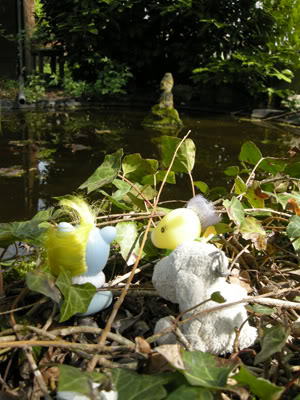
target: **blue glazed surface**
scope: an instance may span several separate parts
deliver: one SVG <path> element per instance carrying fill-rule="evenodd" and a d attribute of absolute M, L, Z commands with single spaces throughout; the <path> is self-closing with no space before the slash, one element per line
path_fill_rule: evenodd
<path fill-rule="evenodd" d="M 84 276 L 93 276 L 97 274 L 102 271 L 106 264 L 109 256 L 110 244 L 114 239 L 116 235 L 116 229 L 113 227 L 106 227 L 102 229 L 95 228 L 90 232 L 87 245 L 86 252 L 86 262 L 88 269 Z"/>
<path fill-rule="evenodd" d="M 109 307 L 112 302 L 113 296 L 112 297 L 112 292 L 108 291 L 101 291 L 96 293 L 92 299 L 86 312 L 78 315 L 82 316 L 86 316 L 94 314 L 108 307 Z"/>

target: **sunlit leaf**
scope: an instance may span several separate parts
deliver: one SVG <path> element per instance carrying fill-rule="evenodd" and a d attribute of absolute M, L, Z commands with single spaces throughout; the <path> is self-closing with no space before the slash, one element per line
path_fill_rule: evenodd
<path fill-rule="evenodd" d="M 277 311 L 276 310 L 276 309 L 262 305 L 258 304 L 255 304 L 251 305 L 247 305 L 246 308 L 248 310 L 259 315 L 270 315 Z"/>
<path fill-rule="evenodd" d="M 140 248 L 138 239 L 139 235 L 136 223 L 132 221 L 127 222 L 122 222 L 118 223 L 116 227 L 117 231 L 116 241 L 120 246 L 120 252 L 122 256 L 127 263 L 127 265 L 131 265 L 135 263 L 138 253 Z"/>
<path fill-rule="evenodd" d="M 78 313 L 84 313 L 87 309 L 92 299 L 96 292 L 95 286 L 90 283 L 86 283 L 81 285 L 72 285 L 72 279 L 70 271 L 62 270 L 57 279 L 56 284 L 64 296 L 64 300 L 60 310 L 60 322 L 63 322 L 67 320 L 72 316 Z"/>
<path fill-rule="evenodd" d="M 245 216 L 244 208 L 243 207 L 240 201 L 235 197 L 234 197 L 230 200 L 232 201 L 226 200 L 223 203 L 227 211 L 229 218 L 235 222 L 238 226 L 242 224 L 244 220 Z"/>
<path fill-rule="evenodd" d="M 195 158 L 196 150 L 194 142 L 190 139 L 186 139 L 181 145 L 178 151 L 174 162 L 172 166 L 172 170 L 176 172 L 191 172 L 194 166 L 195 162 Z M 181 140 L 175 137 L 169 136 L 162 136 L 162 160 L 165 167 L 167 169 L 170 165 L 176 149 L 179 144 Z"/>
<path fill-rule="evenodd" d="M 286 166 L 286 161 L 284 161 L 284 160 L 272 157 L 266 157 L 259 165 L 258 169 L 259 168 L 265 171 L 274 175 L 275 175 L 279 172 L 285 171 L 284 170 Z"/>
<path fill-rule="evenodd" d="M 111 370 L 112 377 L 112 381 L 116 391 L 118 392 L 118 400 L 158 400 L 166 398 L 167 392 L 162 385 L 168 382 L 169 378 L 162 375 L 159 376 L 138 374 L 137 372 L 127 369 L 116 368 Z"/>
<path fill-rule="evenodd" d="M 118 190 L 112 194 L 112 197 L 116 200 L 122 200 L 126 194 L 130 191 L 132 186 L 128 183 L 120 179 L 116 179 L 112 181 L 113 185 L 117 187 Z"/>
<path fill-rule="evenodd" d="M 262 158 L 262 155 L 260 151 L 255 144 L 251 141 L 246 141 L 242 146 L 239 156 L 240 161 L 243 161 L 252 164 L 256 165 L 258 161 Z"/>
<path fill-rule="evenodd" d="M 90 397 L 91 391 L 91 382 L 104 384 L 107 383 L 108 379 L 105 375 L 95 371 L 91 372 L 83 371 L 81 369 L 77 368 L 64 364 L 58 364 L 57 366 L 59 369 L 58 392 L 72 392 L 81 394 Z"/>
<path fill-rule="evenodd" d="M 227 176 L 235 176 L 239 174 L 239 170 L 240 170 L 238 166 L 229 166 L 231 167 L 227 167 L 224 172 Z"/>
<path fill-rule="evenodd" d="M 224 388 L 227 382 L 228 377 L 232 370 L 236 368 L 238 362 L 226 360 L 222 365 L 222 361 L 218 358 L 208 353 L 204 353 L 200 351 L 189 352 L 182 349 L 182 359 L 184 363 L 184 369 L 182 372 L 188 381 L 193 386 L 200 386 L 206 388 L 217 389 Z"/>
<path fill-rule="evenodd" d="M 194 186 L 198 188 L 203 194 L 208 194 L 209 190 L 209 189 L 208 185 L 204 182 L 200 181 L 195 181 L 194 184 Z"/>
<path fill-rule="evenodd" d="M 122 163 L 122 167 L 124 174 L 129 181 L 137 182 L 141 182 L 145 175 L 151 175 L 155 174 L 157 170 L 159 165 L 157 160 L 151 159 L 143 159 L 139 153 L 135 153 L 137 154 L 132 154 L 125 156 Z"/>
<path fill-rule="evenodd" d="M 226 302 L 226 300 L 221 294 L 218 290 L 217 292 L 213 292 L 211 296 L 211 300 L 218 303 L 222 304 L 222 303 Z"/>
<path fill-rule="evenodd" d="M 254 244 L 257 250 L 261 250 L 266 249 L 266 233 L 261 224 L 256 218 L 252 217 L 249 217 L 245 218 L 240 227 L 240 231 L 242 235 L 243 238 L 247 240 L 251 240 Z"/>
<path fill-rule="evenodd" d="M 290 332 L 285 329 L 283 325 L 279 324 L 277 326 L 270 328 L 264 336 L 263 339 L 261 351 L 257 354 L 254 360 L 254 365 L 256 365 L 267 360 L 274 354 L 281 351 L 285 344 Z"/>
<path fill-rule="evenodd" d="M 116 177 L 119 172 L 121 165 L 121 159 L 123 155 L 123 149 L 120 149 L 114 153 L 110 155 L 106 155 L 104 160 L 100 167 L 98 167 L 94 173 L 78 188 L 83 189 L 87 188 L 87 192 L 89 193 L 103 186 L 112 182 Z"/>
<path fill-rule="evenodd" d="M 54 278 L 52 279 L 44 273 L 37 271 L 31 271 L 33 272 L 28 272 L 26 276 L 26 283 L 29 289 L 36 292 L 40 293 L 50 298 L 55 302 L 58 303 L 61 299 L 61 294 L 57 287 L 55 286 L 55 282 Z"/>
<path fill-rule="evenodd" d="M 143 184 L 147 184 L 154 185 L 154 183 L 158 183 L 163 181 L 166 175 L 166 172 L 168 171 L 159 171 L 154 175 L 146 175 L 142 178 L 141 183 Z M 175 184 L 176 183 L 176 179 L 174 171 L 169 171 L 168 175 L 166 179 L 166 182 L 171 184 Z"/>
<path fill-rule="evenodd" d="M 258 195 L 257 193 L 259 193 L 258 191 L 260 188 L 260 184 L 258 181 L 254 181 L 252 185 L 253 186 L 248 187 L 245 197 L 249 202 L 252 207 L 257 208 L 264 208 L 265 206 L 265 204 L 263 196 Z"/>
<path fill-rule="evenodd" d="M 117 207 L 125 211 L 132 211 L 132 208 L 128 206 L 122 202 L 121 202 L 117 200 L 112 196 L 111 196 L 106 192 L 103 190 L 99 190 L 99 193 L 101 193 L 110 200 L 110 202 L 116 206 Z"/>
<path fill-rule="evenodd" d="M 235 193 L 238 195 L 242 194 L 247 192 L 247 186 L 243 180 L 238 176 L 235 180 Z"/>
<path fill-rule="evenodd" d="M 295 215 L 289 219 L 289 223 L 287 227 L 287 234 L 289 238 L 294 239 L 299 238 L 300 236 L 300 216 L 296 215 Z"/>
<path fill-rule="evenodd" d="M 261 400 L 278 400 L 285 389 L 284 387 L 277 386 L 267 380 L 263 378 L 259 378 L 254 375 L 247 370 L 243 365 L 238 373 L 232 377 L 239 383 L 246 386 L 250 388 L 251 393 L 257 396 Z"/>

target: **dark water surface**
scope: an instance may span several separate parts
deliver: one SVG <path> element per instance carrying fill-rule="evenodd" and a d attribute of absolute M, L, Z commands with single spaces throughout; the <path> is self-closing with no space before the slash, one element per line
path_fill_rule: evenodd
<path fill-rule="evenodd" d="M 123 147 L 125 154 L 139 153 L 145 158 L 154 158 L 160 160 L 160 138 L 164 133 L 140 126 L 148 110 L 142 110 L 111 108 L 95 108 L 61 111 L 49 111 L 45 112 L 27 111 L 1 112 L 0 120 L 0 222 L 5 222 L 31 218 L 38 210 L 53 205 L 53 197 L 72 193 L 87 179 L 102 162 L 105 156 Z M 194 180 L 203 180 L 211 187 L 218 185 L 227 186 L 231 183 L 223 172 L 227 166 L 238 165 L 238 155 L 242 144 L 248 140 L 253 140 L 265 156 L 284 156 L 290 147 L 300 142 L 300 129 L 272 124 L 242 121 L 230 116 L 197 112 L 180 112 L 184 125 L 182 131 L 173 134 L 182 137 L 191 129 L 190 137 L 196 144 L 197 158 L 193 174 Z M 176 199 L 188 199 L 192 196 L 188 176 L 177 176 L 177 184 L 164 190 L 163 198 Z"/>

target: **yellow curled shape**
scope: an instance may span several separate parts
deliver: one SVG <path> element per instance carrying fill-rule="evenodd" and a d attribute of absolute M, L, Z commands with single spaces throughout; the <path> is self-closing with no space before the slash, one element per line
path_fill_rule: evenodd
<path fill-rule="evenodd" d="M 164 249 L 168 249 L 172 250 L 185 241 L 189 240 L 193 240 L 200 236 L 201 230 L 201 226 L 200 221 L 197 215 L 193 210 L 185 208 L 180 208 L 173 210 L 165 216 L 163 218 L 155 228 L 152 232 L 151 237 L 152 242 L 156 247 Z"/>

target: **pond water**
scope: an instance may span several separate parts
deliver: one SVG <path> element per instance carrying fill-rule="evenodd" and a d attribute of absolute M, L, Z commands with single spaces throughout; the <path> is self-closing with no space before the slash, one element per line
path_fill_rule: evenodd
<path fill-rule="evenodd" d="M 94 171 L 102 162 L 105 156 L 123 147 L 125 154 L 139 153 L 145 158 L 154 158 L 160 160 L 160 140 L 163 132 L 142 127 L 141 123 L 149 110 L 121 108 L 90 107 L 86 109 L 41 112 L 35 111 L 11 111 L 0 114 L 0 185 L 1 203 L 0 222 L 6 222 L 30 218 L 40 209 L 48 207 L 54 203 L 53 197 L 73 193 Z M 182 138 L 190 129 L 190 138 L 195 142 L 197 150 L 197 158 L 193 173 L 194 180 L 202 180 L 211 187 L 216 185 L 229 186 L 229 181 L 223 172 L 227 166 L 238 165 L 238 155 L 242 144 L 248 140 L 254 141 L 261 150 L 264 156 L 284 156 L 290 147 L 300 142 L 300 129 L 268 123 L 261 123 L 243 120 L 228 116 L 198 112 L 179 111 L 185 127 L 180 131 L 172 134 Z M 177 177 L 177 184 L 167 187 L 163 193 L 164 198 L 187 200 L 192 196 L 189 178 L 183 174 Z"/>

